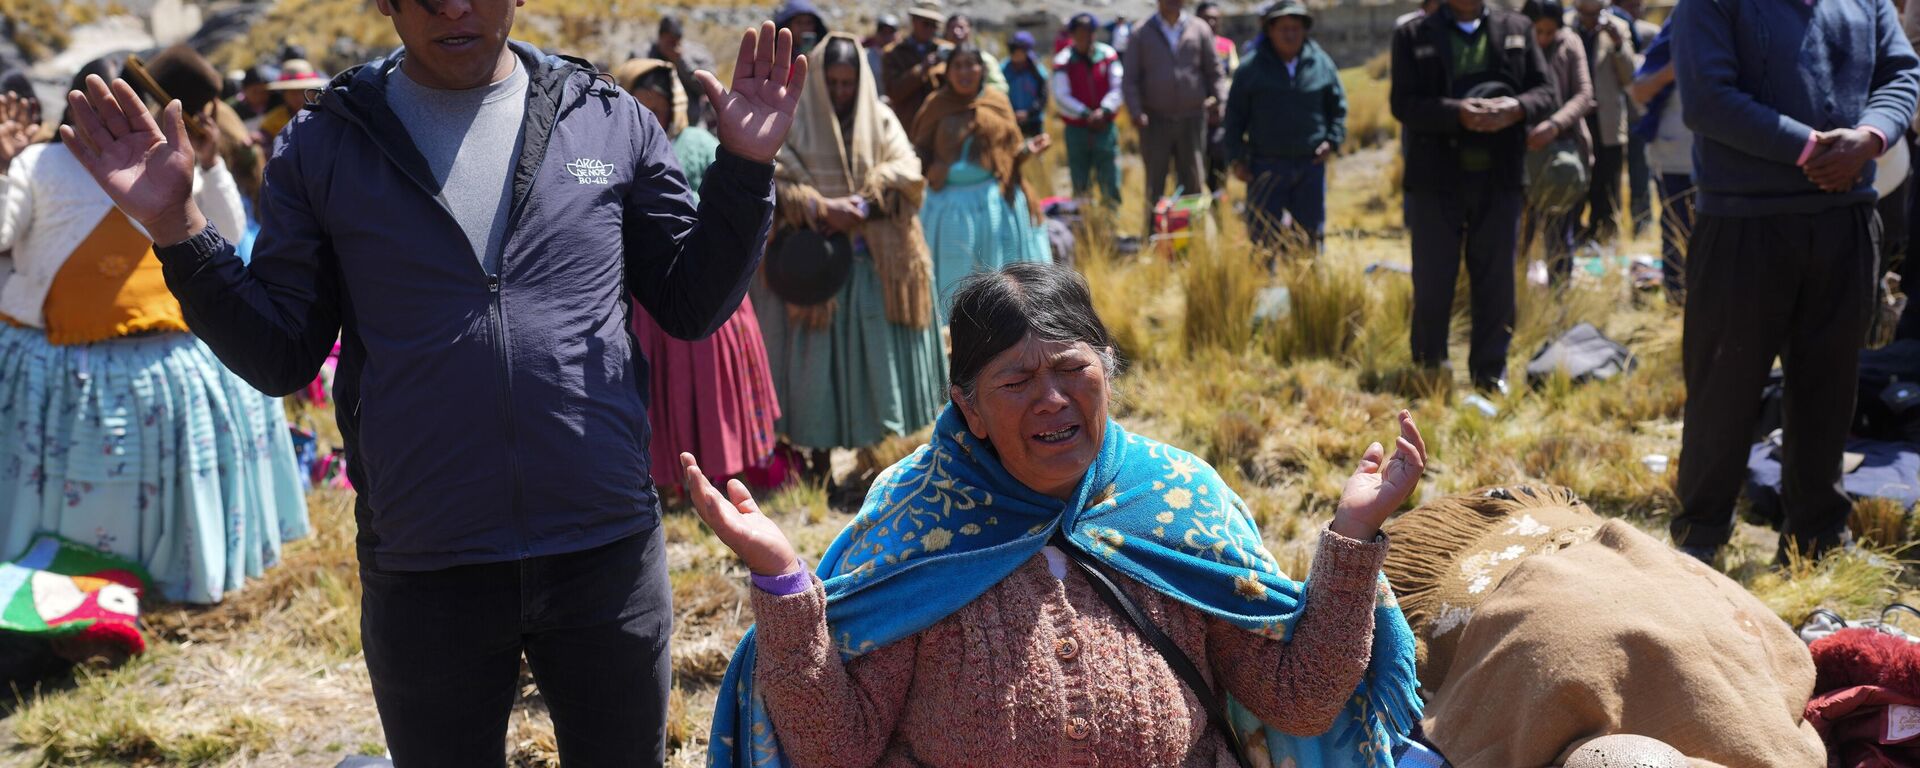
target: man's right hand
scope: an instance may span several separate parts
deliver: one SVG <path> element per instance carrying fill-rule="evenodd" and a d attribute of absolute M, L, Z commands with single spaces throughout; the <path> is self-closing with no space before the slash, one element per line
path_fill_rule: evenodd
<path fill-rule="evenodd" d="M 158 125 L 135 92 L 122 80 L 116 79 L 111 86 L 97 76 L 88 76 L 86 92 L 72 91 L 67 96 L 73 125 L 59 128 L 63 141 L 118 208 L 141 223 L 157 245 L 170 245 L 185 241 L 205 227 L 205 220 L 191 200 L 196 152 L 187 139 L 180 101 L 168 104 Z"/>

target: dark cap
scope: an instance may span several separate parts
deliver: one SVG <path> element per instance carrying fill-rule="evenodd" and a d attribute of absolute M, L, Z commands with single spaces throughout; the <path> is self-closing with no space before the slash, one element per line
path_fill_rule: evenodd
<path fill-rule="evenodd" d="M 880 28 L 895 29 L 900 29 L 900 20 L 897 15 L 890 13 L 886 13 L 879 16 L 876 21 L 876 27 Z"/>
<path fill-rule="evenodd" d="M 1313 17 L 1305 4 L 1296 0 L 1282 0 L 1266 8 L 1261 17 L 1261 24 L 1263 28 L 1279 18 L 1292 16 L 1300 18 L 1306 27 L 1310 29 L 1313 23 Z"/>
<path fill-rule="evenodd" d="M 1097 17 L 1090 13 L 1082 13 L 1075 14 L 1070 20 L 1067 26 L 1069 32 L 1083 28 L 1098 29 L 1099 23 Z"/>

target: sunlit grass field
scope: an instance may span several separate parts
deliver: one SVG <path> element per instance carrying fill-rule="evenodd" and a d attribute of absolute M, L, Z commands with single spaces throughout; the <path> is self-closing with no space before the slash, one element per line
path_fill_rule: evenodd
<path fill-rule="evenodd" d="M 1287 254 L 1271 275 L 1236 217 L 1224 210 L 1180 258 L 1116 252 L 1113 233 L 1139 234 L 1142 182 L 1137 162 L 1127 165 L 1117 219 L 1091 221 L 1076 258 L 1128 362 L 1114 413 L 1129 429 L 1192 449 L 1217 466 L 1248 501 L 1287 572 L 1306 573 L 1313 532 L 1330 516 L 1341 484 L 1370 440 L 1389 440 L 1396 411 L 1413 408 L 1434 455 L 1422 493 L 1428 497 L 1494 485 L 1545 483 L 1569 486 L 1603 514 L 1623 518 L 1662 537 L 1674 478 L 1648 470 L 1644 455 L 1677 455 L 1682 404 L 1679 317 L 1658 295 L 1636 293 L 1622 274 L 1581 280 L 1560 296 L 1522 285 L 1514 347 L 1514 375 L 1538 346 L 1573 324 L 1589 321 L 1634 350 L 1640 368 L 1614 381 L 1580 387 L 1563 380 L 1517 389 L 1491 417 L 1444 390 L 1407 384 L 1410 286 L 1405 274 L 1368 265 L 1408 263 L 1407 243 L 1399 222 L 1398 151 L 1385 103 L 1384 69 L 1377 62 L 1346 71 L 1354 146 L 1331 167 L 1332 224 L 1323 257 Z M 337 490 L 311 496 L 317 535 L 288 546 L 285 563 L 217 608 L 154 607 L 149 614 L 153 651 L 118 670 L 81 672 L 71 683 L 17 693 L 12 713 L 0 726 L 0 765 L 329 766 L 346 755 L 384 751 L 360 650 L 350 496 Z M 717 683 L 735 644 L 750 622 L 744 570 L 686 508 L 675 508 L 666 515 L 676 613 L 669 766 L 702 766 Z M 1819 606 L 1858 616 L 1914 591 L 1920 582 L 1894 562 L 1912 527 L 1902 511 L 1866 504 L 1855 517 L 1883 558 L 1839 555 L 1820 565 L 1774 570 L 1772 534 L 1744 525 L 1724 561 L 1725 568 L 1790 623 Z M 814 485 L 762 494 L 763 508 L 780 520 L 808 559 L 815 561 L 852 512 Z M 557 766 L 553 730 L 529 677 L 506 746 L 518 766 Z M 1250 320 L 1259 290 L 1288 288 L 1290 313 L 1259 326 Z M 1032 180 L 1064 194 L 1064 158 L 1057 148 L 1029 165 Z M 1455 358 L 1465 359 L 1465 289 L 1454 326 Z M 903 455 L 915 442 L 911 436 L 878 447 L 881 459 Z M 1651 235 L 1622 245 L 1622 252 L 1659 252 Z M 368 20 L 313 19 L 318 34 L 333 34 L 329 25 Z M 331 413 L 299 409 L 296 419 L 326 423 Z M 545 10 L 565 31 L 569 4 Z M 286 0 L 275 13 L 296 13 L 306 0 Z M 385 25 L 367 25 L 352 34 L 380 35 Z"/>

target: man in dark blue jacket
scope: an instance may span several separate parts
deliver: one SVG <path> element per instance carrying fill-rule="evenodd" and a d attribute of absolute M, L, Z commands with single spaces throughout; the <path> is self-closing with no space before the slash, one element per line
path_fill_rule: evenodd
<path fill-rule="evenodd" d="M 521 658 L 529 661 L 554 718 L 562 758 L 568 766 L 660 764 L 669 677 L 670 591 L 648 454 L 647 365 L 628 337 L 630 292 L 670 334 L 693 340 L 710 334 L 735 310 L 759 259 L 772 220 L 772 160 L 789 127 L 807 64 L 791 57 L 792 37 L 768 24 L 744 34 L 731 92 L 705 71 L 697 75 L 714 107 L 722 148 L 694 204 L 662 128 L 588 65 L 508 41 L 517 0 L 378 0 L 405 48 L 334 78 L 283 133 L 266 173 L 259 238 L 249 267 L 190 202 L 192 152 L 175 102 L 155 123 L 123 82 L 93 81 L 68 97 L 76 120 L 65 139 L 121 209 L 145 225 L 192 329 L 236 372 L 267 393 L 287 394 L 310 382 L 338 336 L 342 351 L 335 391 L 357 502 L 365 654 L 389 746 L 398 765 L 499 766 Z"/>
<path fill-rule="evenodd" d="M 1761 391 L 1777 354 L 1785 370 L 1782 552 L 1791 545 L 1812 556 L 1845 543 L 1851 505 L 1841 487 L 1842 454 L 1854 410 L 1858 359 L 1873 303 L 1880 225 L 1874 209 L 1873 159 L 1906 132 L 1920 92 L 1920 65 L 1891 4 L 1883 0 L 1683 0 L 1672 17 L 1677 80 L 1685 124 L 1695 132 L 1696 219 L 1687 255 L 1683 354 L 1687 395 L 1677 491 L 1682 509 L 1671 524 L 1673 538 L 1684 550 L 1709 562 L 1730 536 L 1735 500 L 1743 482 Z"/>

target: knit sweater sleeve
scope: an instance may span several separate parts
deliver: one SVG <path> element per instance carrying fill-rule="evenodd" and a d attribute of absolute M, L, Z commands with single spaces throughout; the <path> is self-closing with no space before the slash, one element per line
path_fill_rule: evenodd
<path fill-rule="evenodd" d="M 1209 622 L 1208 655 L 1216 679 L 1260 720 L 1294 735 L 1317 735 L 1329 729 L 1357 686 L 1370 660 L 1377 578 L 1388 548 L 1384 538 L 1369 542 L 1356 541 L 1323 529 L 1308 585 L 1305 613 L 1287 641 L 1266 638 L 1216 619 Z"/>
<path fill-rule="evenodd" d="M 785 754 L 803 768 L 863 768 L 877 764 L 887 749 L 911 687 L 917 640 L 912 636 L 843 662 L 826 623 L 824 588 L 816 577 L 806 591 L 780 597 L 758 589 L 750 590 L 758 626 L 754 685 L 761 692 Z"/>

